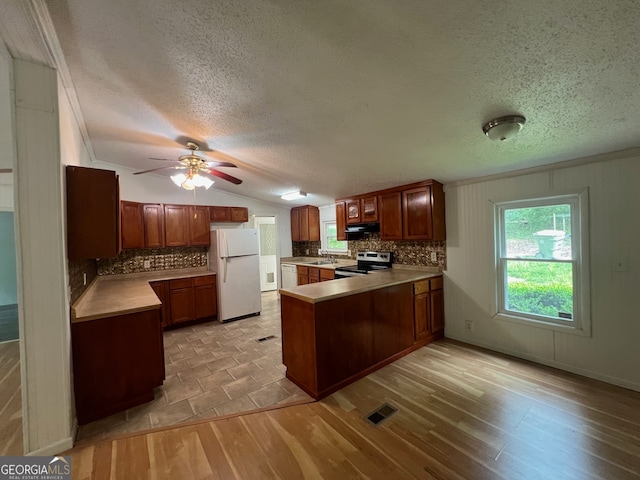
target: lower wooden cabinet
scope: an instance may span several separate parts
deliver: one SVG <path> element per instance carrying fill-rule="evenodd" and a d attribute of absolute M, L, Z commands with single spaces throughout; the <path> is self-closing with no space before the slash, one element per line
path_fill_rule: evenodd
<path fill-rule="evenodd" d="M 216 316 L 217 314 L 217 302 L 216 281 L 216 277 L 212 275 L 208 276 L 202 277 L 194 277 L 195 313 L 196 319 L 199 319 Z"/>
<path fill-rule="evenodd" d="M 297 285 L 303 285 L 311 283 L 315 283 L 324 281 L 333 280 L 335 277 L 335 273 L 333 269 L 325 268 L 312 267 L 302 266 L 298 265 L 297 269 L 298 281 Z"/>
<path fill-rule="evenodd" d="M 162 324 L 164 328 L 205 319 L 209 320 L 217 316 L 217 299 L 216 274 L 153 282 L 149 283 L 162 303 L 161 314 Z"/>
<path fill-rule="evenodd" d="M 309 267 L 303 266 L 298 265 L 297 268 L 298 285 L 305 285 L 309 283 Z"/>
<path fill-rule="evenodd" d="M 170 323 L 173 325 L 184 322 L 189 322 L 195 320 L 195 298 L 192 278 L 184 278 L 186 279 L 172 280 L 169 281 L 169 294 L 170 316 Z"/>
<path fill-rule="evenodd" d="M 414 290 L 414 337 L 415 341 L 423 339 L 431 335 L 441 334 L 444 330 L 444 297 L 442 283 L 442 277 L 434 277 L 434 278 L 422 280 L 413 284 Z"/>
<path fill-rule="evenodd" d="M 159 309 L 134 313 L 72 323 L 71 327 L 72 337 L 73 374 L 76 410 L 78 423 L 82 425 L 154 399 L 154 388 L 163 384 L 165 375 L 163 337 Z"/>

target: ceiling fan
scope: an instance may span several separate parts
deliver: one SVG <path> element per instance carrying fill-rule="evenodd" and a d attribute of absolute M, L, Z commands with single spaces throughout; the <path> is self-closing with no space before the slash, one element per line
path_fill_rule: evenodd
<path fill-rule="evenodd" d="M 241 184 L 242 180 L 218 170 L 213 167 L 237 167 L 234 163 L 223 161 L 210 161 L 194 153 L 200 148 L 198 144 L 192 141 L 187 141 L 186 146 L 191 151 L 189 154 L 180 156 L 177 160 L 154 158 L 150 158 L 151 160 L 175 162 L 180 165 L 175 165 L 151 169 L 133 173 L 136 175 L 165 170 L 185 170 L 183 173 L 172 176 L 172 180 L 178 185 L 186 189 L 191 190 L 198 186 L 205 186 L 207 189 L 214 182 L 209 179 L 200 175 L 203 173 L 223 179 L 237 185 Z"/>

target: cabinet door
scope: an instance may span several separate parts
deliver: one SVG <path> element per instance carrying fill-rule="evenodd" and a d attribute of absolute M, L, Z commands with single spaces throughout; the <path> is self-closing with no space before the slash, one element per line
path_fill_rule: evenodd
<path fill-rule="evenodd" d="M 309 280 L 309 276 L 307 275 L 298 274 L 297 277 L 297 285 L 305 285 L 310 283 Z"/>
<path fill-rule="evenodd" d="M 333 269 L 322 268 L 321 270 L 320 268 L 320 281 L 324 281 L 333 280 L 335 277 L 335 273 Z"/>
<path fill-rule="evenodd" d="M 380 195 L 379 199 L 380 215 L 380 236 L 381 240 L 402 240 L 402 233 L 403 229 L 402 220 L 402 196 L 401 192 L 394 192 Z"/>
<path fill-rule="evenodd" d="M 300 210 L 297 208 L 293 208 L 290 213 L 291 223 L 291 233 L 292 241 L 300 241 Z"/>
<path fill-rule="evenodd" d="M 231 221 L 231 212 L 230 207 L 214 206 L 209 206 L 210 220 L 212 222 L 227 222 Z"/>
<path fill-rule="evenodd" d="M 310 241 L 309 232 L 309 208 L 304 207 L 299 210 L 299 237 L 300 241 Z"/>
<path fill-rule="evenodd" d="M 248 213 L 248 209 L 243 207 L 230 207 L 230 214 L 232 222 L 248 222 L 249 218 Z"/>
<path fill-rule="evenodd" d="M 432 240 L 432 235 L 431 200 L 431 186 L 423 186 L 403 191 L 402 193 L 403 209 L 403 240 Z"/>
<path fill-rule="evenodd" d="M 191 321 L 195 319 L 195 299 L 193 286 L 187 288 L 173 289 L 170 290 L 170 312 L 171 324 L 175 324 L 183 322 Z"/>
<path fill-rule="evenodd" d="M 361 204 L 361 218 L 363 222 L 378 222 L 378 196 L 372 196 L 370 197 L 362 198 L 360 202 Z"/>
<path fill-rule="evenodd" d="M 121 223 L 122 249 L 134 249 L 145 248 L 144 234 L 143 205 L 139 203 L 126 201 L 121 201 Z"/>
<path fill-rule="evenodd" d="M 438 333 L 444 331 L 444 294 L 442 288 L 437 290 L 432 290 L 430 297 L 430 305 L 431 329 L 433 333 Z"/>
<path fill-rule="evenodd" d="M 426 337 L 430 332 L 429 318 L 430 312 L 430 296 L 428 291 L 414 296 L 414 340 L 417 341 Z"/>
<path fill-rule="evenodd" d="M 217 316 L 217 303 L 216 286 L 215 285 L 201 285 L 195 287 L 195 317 L 198 319 L 209 317 Z"/>
<path fill-rule="evenodd" d="M 309 241 L 320 241 L 320 233 L 319 210 L 317 207 L 310 206 L 308 209 L 308 235 Z"/>
<path fill-rule="evenodd" d="M 143 209 L 144 229 L 145 247 L 150 248 L 160 248 L 165 246 L 164 239 L 164 209 L 162 204 L 144 204 Z"/>
<path fill-rule="evenodd" d="M 69 259 L 109 258 L 117 255 L 120 250 L 120 206 L 118 177 L 113 171 L 71 166 L 66 166 L 67 232 L 67 254 Z"/>
<path fill-rule="evenodd" d="M 347 237 L 345 232 L 346 228 L 346 205 L 344 201 L 340 201 L 335 203 L 336 209 L 336 218 L 337 240 L 346 241 Z"/>
<path fill-rule="evenodd" d="M 208 246 L 210 243 L 210 230 L 209 226 L 210 222 L 209 213 L 209 208 L 205 206 L 189 206 L 189 245 L 194 245 Z"/>
<path fill-rule="evenodd" d="M 164 328 L 170 325 L 170 319 L 168 315 L 168 308 L 167 310 L 168 302 L 168 298 L 165 293 L 166 283 L 163 281 L 157 281 L 149 283 L 152 288 L 162 303 L 161 312 L 161 319 L 162 327 Z"/>
<path fill-rule="evenodd" d="M 360 200 L 356 199 L 357 200 L 346 200 L 346 218 L 347 224 L 354 224 L 361 223 L 360 204 Z"/>
<path fill-rule="evenodd" d="M 165 244 L 167 247 L 178 246 L 187 246 L 189 243 L 189 206 L 183 205 L 164 205 L 165 229 Z"/>

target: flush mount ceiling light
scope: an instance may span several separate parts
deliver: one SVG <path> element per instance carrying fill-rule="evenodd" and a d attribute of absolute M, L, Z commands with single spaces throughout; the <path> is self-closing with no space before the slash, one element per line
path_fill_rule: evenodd
<path fill-rule="evenodd" d="M 503 141 L 511 139 L 521 130 L 525 123 L 526 119 L 522 116 L 516 115 L 506 116 L 493 119 L 483 126 L 483 131 L 489 139 Z"/>
<path fill-rule="evenodd" d="M 295 191 L 297 192 L 292 192 L 281 195 L 281 199 L 291 201 L 291 200 L 295 200 L 303 198 L 307 196 L 307 193 L 299 191 Z"/>

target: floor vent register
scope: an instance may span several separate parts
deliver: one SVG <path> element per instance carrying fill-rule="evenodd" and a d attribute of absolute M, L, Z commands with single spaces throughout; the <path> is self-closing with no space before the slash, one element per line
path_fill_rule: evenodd
<path fill-rule="evenodd" d="M 256 338 L 256 342 L 261 343 L 271 339 L 276 338 L 275 335 L 270 335 L 268 336 L 257 339 Z"/>
<path fill-rule="evenodd" d="M 375 426 L 379 425 L 382 422 L 395 414 L 399 410 L 388 403 L 384 403 L 384 404 L 367 416 L 366 419 L 369 423 Z"/>

